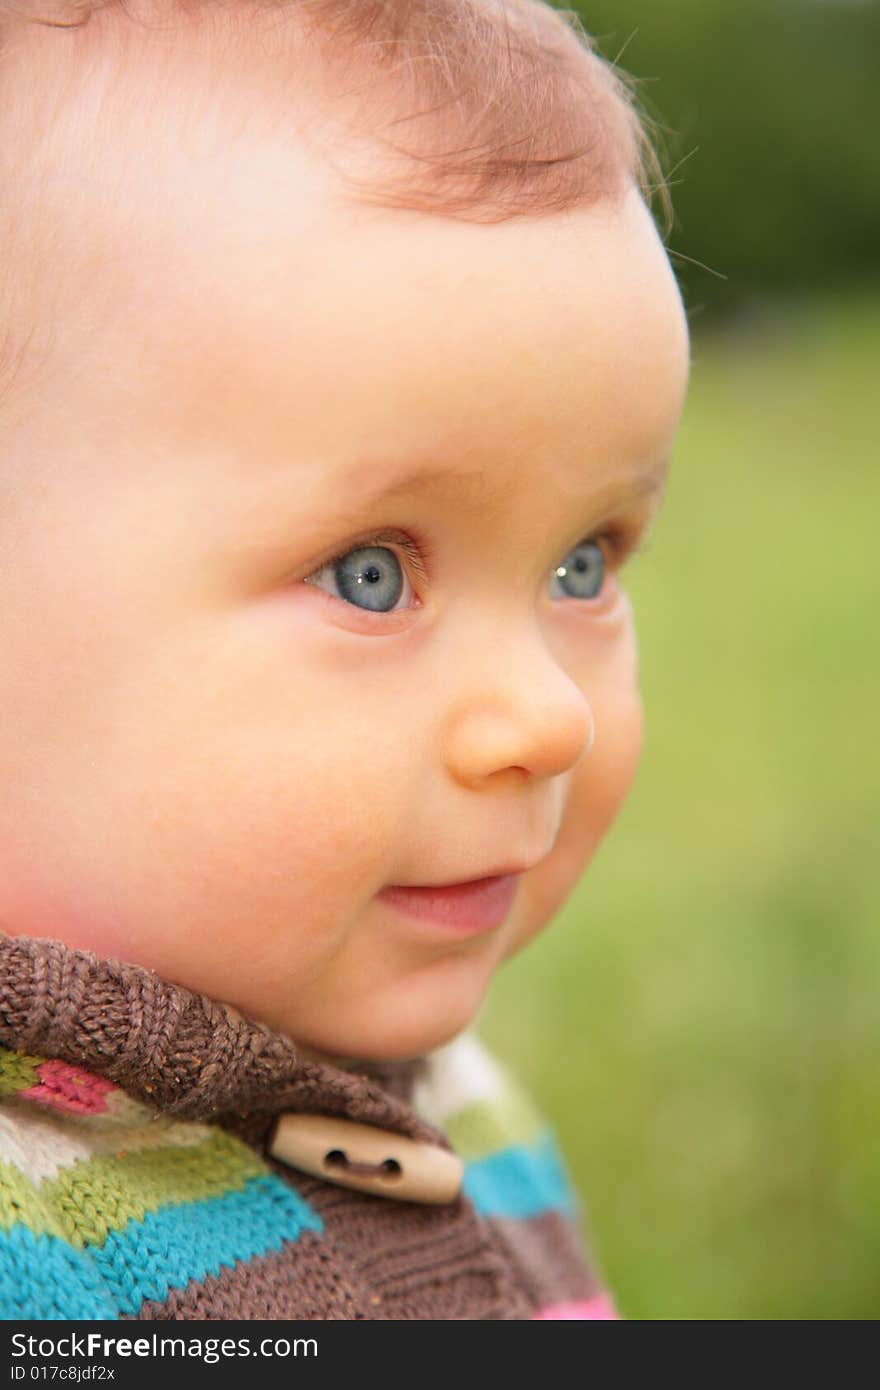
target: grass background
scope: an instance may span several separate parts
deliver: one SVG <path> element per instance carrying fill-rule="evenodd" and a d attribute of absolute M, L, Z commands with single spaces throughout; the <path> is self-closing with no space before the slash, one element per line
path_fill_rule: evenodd
<path fill-rule="evenodd" d="M 857 296 L 763 310 L 723 336 L 695 341 L 691 390 L 664 506 L 647 549 L 628 568 L 639 630 L 646 723 L 645 753 L 630 798 L 572 900 L 544 935 L 498 975 L 480 1021 L 482 1037 L 524 1078 L 556 1127 L 572 1176 L 586 1202 L 594 1246 L 624 1316 L 640 1318 L 869 1318 L 880 1313 L 880 698 L 880 473 L 876 443 L 880 373 L 880 299 Z"/>

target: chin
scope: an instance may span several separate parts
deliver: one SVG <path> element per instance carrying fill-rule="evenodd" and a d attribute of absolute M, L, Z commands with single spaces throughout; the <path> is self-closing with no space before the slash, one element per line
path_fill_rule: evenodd
<path fill-rule="evenodd" d="M 348 971 L 344 980 L 315 993 L 308 1001 L 289 1002 L 272 1018 L 263 1019 L 305 1049 L 324 1058 L 383 1062 L 404 1061 L 432 1051 L 452 1041 L 473 1023 L 502 955 L 504 943 L 498 938 L 470 944 L 470 951 L 450 951 L 427 962 L 412 963 L 378 972 L 372 980 L 365 979 L 363 970 Z"/>
<path fill-rule="evenodd" d="M 430 1052 L 450 1042 L 468 1027 L 475 1015 L 469 1015 L 427 1030 L 424 1025 L 407 1033 L 395 1032 L 393 1036 L 376 1039 L 370 1046 L 369 1051 L 359 1054 L 366 1059 L 378 1061 L 398 1061 L 417 1057 Z"/>
<path fill-rule="evenodd" d="M 458 996 L 449 1001 L 434 1000 L 428 1005 L 415 990 L 404 997 L 383 1003 L 376 1002 L 367 1014 L 347 1020 L 346 1027 L 295 1030 L 291 1036 L 304 1047 L 329 1058 L 384 1062 L 408 1060 L 429 1052 L 450 1042 L 472 1023 L 479 1009 L 485 990 L 479 990 L 471 998 Z"/>
<path fill-rule="evenodd" d="M 318 1039 L 301 1035 L 293 1040 L 312 1053 L 343 1066 L 349 1061 L 393 1062 L 407 1060 L 418 1057 L 450 1042 L 468 1027 L 474 1015 L 469 1013 L 427 1027 L 423 1018 L 411 1027 L 402 1026 L 397 1019 L 386 1028 L 372 1026 L 369 1030 L 348 1030 Z"/>

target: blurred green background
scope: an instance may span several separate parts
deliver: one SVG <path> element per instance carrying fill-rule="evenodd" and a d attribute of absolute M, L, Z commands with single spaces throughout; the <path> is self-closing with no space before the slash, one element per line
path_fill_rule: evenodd
<path fill-rule="evenodd" d="M 627 570 L 639 626 L 646 719 L 645 755 L 629 800 L 571 902 L 543 936 L 499 974 L 481 1018 L 481 1033 L 529 1085 L 553 1123 L 587 1208 L 595 1249 L 624 1316 L 638 1318 L 873 1318 L 880 1314 L 880 610 L 878 415 L 880 363 L 880 169 L 875 148 L 880 102 L 880 6 L 875 3 L 621 0 L 578 9 L 603 51 L 644 80 L 650 111 L 667 126 L 665 167 L 689 155 L 672 178 L 677 220 L 667 244 L 727 277 L 675 260 L 693 332 L 692 384 L 664 507 L 647 548 Z"/>

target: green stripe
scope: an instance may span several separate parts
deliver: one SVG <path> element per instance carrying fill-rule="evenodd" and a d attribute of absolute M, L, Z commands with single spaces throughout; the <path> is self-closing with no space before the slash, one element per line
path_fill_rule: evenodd
<path fill-rule="evenodd" d="M 41 1057 L 32 1056 L 0 1047 L 0 1096 L 7 1096 L 36 1085 L 39 1080 L 36 1069 L 45 1059 Z"/>
<path fill-rule="evenodd" d="M 544 1128 L 542 1117 L 524 1091 L 508 1082 L 492 1099 L 478 1101 L 456 1112 L 445 1120 L 443 1126 L 454 1149 L 466 1162 L 482 1158 L 500 1149 L 515 1145 L 528 1145 L 534 1142 Z"/>
<path fill-rule="evenodd" d="M 0 1157 L 0 1232 L 8 1232 L 23 1223 L 36 1235 L 49 1235 L 64 1238 L 63 1227 L 53 1213 L 43 1203 L 33 1183 L 14 1165 Z"/>
<path fill-rule="evenodd" d="M 247 1179 L 264 1175 L 271 1171 L 247 1145 L 219 1129 L 205 1143 L 191 1147 L 153 1148 L 100 1156 L 73 1164 L 37 1187 L 19 1173 L 22 1185 L 16 1187 L 14 1216 L 7 1201 L 0 1212 L 0 1228 L 8 1230 L 14 1222 L 24 1222 L 33 1232 L 59 1235 L 76 1248 L 103 1244 L 110 1232 L 123 1230 L 129 1221 L 137 1220 L 168 1205 L 203 1200 L 244 1188 Z M 4 1188 L 7 1186 L 7 1165 L 3 1165 Z"/>

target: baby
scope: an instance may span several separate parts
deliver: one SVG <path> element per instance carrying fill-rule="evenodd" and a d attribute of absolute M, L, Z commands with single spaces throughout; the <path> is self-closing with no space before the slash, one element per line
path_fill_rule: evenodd
<path fill-rule="evenodd" d="M 533 0 L 246 0 L 64 1 L 46 9 L 0 3 L 0 161 L 5 198 L 0 205 L 0 844 L 0 1077 L 0 1308 L 5 1318 L 505 1318 L 613 1316 L 610 1301 L 581 1253 L 570 1193 L 549 1136 L 514 1084 L 466 1032 L 498 967 L 540 933 L 571 894 L 622 804 L 637 767 L 642 729 L 633 615 L 620 572 L 656 516 L 687 381 L 688 333 L 676 284 L 643 195 L 652 161 L 624 85 L 572 20 Z"/>

